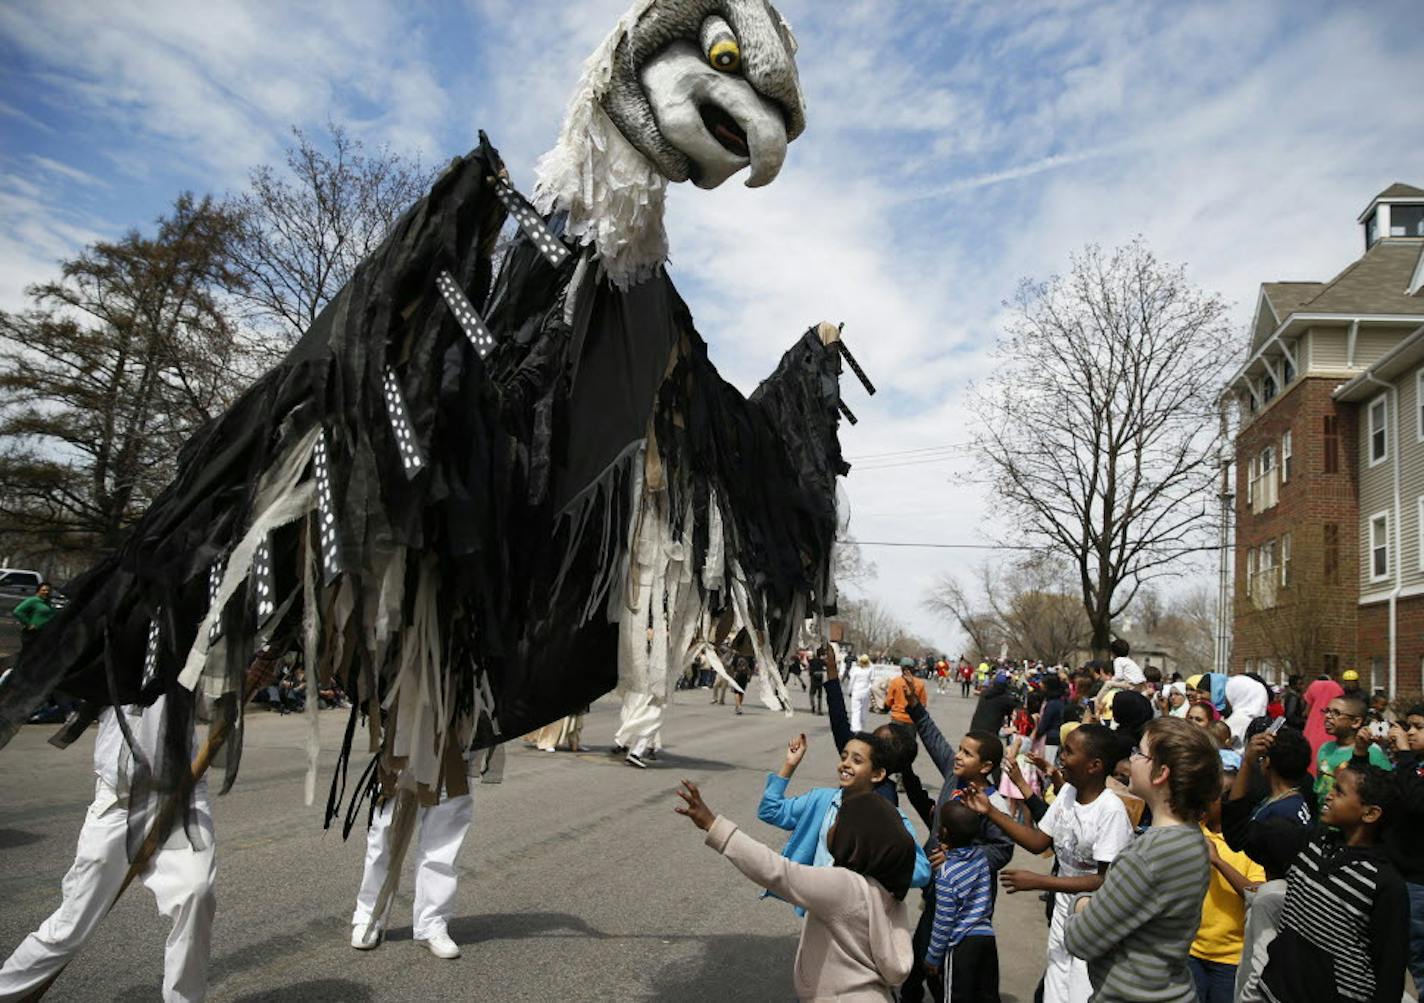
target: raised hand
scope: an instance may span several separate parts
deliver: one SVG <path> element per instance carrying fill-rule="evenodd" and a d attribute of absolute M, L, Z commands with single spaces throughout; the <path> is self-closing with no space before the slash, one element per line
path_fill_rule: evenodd
<path fill-rule="evenodd" d="M 691 819 L 698 828 L 704 831 L 709 830 L 715 821 L 715 815 L 702 799 L 698 787 L 691 781 L 684 779 L 681 788 L 675 792 L 684 803 L 675 807 L 675 811 Z"/>
<path fill-rule="evenodd" d="M 981 815 L 987 815 L 991 808 L 990 800 L 983 790 L 976 786 L 972 786 L 965 789 L 960 796 L 960 800 L 972 810 Z"/>
<path fill-rule="evenodd" d="M 1257 761 L 1268 755 L 1276 737 L 1268 732 L 1261 732 L 1251 738 L 1246 749 L 1246 755 L 1251 759 Z"/>
<path fill-rule="evenodd" d="M 801 733 L 789 741 L 785 761 L 786 766 L 793 770 L 802 762 L 807 750 L 807 741 L 805 733 Z"/>

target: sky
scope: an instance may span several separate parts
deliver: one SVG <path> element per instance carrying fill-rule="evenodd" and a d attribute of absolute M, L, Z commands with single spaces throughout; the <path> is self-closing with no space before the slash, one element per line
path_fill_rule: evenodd
<path fill-rule="evenodd" d="M 749 392 L 810 323 L 845 322 L 845 339 L 880 390 L 872 399 L 847 375 L 842 391 L 860 424 L 842 428 L 852 531 L 879 572 L 858 591 L 881 600 L 915 631 L 957 652 L 958 632 L 923 609 L 923 598 L 940 574 L 964 575 L 993 551 L 882 545 L 1017 543 L 966 448 L 975 423 L 967 389 L 993 366 L 991 353 L 1017 283 L 1067 270 L 1070 254 L 1091 242 L 1111 247 L 1140 235 L 1162 260 L 1187 266 L 1188 280 L 1229 300 L 1243 343 L 1261 281 L 1329 279 L 1364 250 L 1355 216 L 1392 181 L 1424 185 L 1424 67 L 1417 58 L 1424 6 L 1416 2 L 1053 0 L 1009 4 L 926 0 L 785 0 L 777 5 L 796 31 L 809 124 L 773 185 L 750 191 L 735 178 L 713 193 L 675 185 L 669 198 L 670 270 L 724 376 Z M 482 127 L 502 153 L 517 187 L 530 190 L 534 159 L 553 143 L 584 59 L 614 25 L 629 0 L 473 0 L 412 4 L 376 0 L 109 4 L 7 0 L 0 20 L 0 309 L 22 308 L 26 285 L 54 277 L 57 262 L 85 245 L 151 224 L 181 191 L 239 191 L 253 165 L 280 162 L 292 125 L 317 133 L 331 120 L 366 142 L 437 164 L 471 149 Z"/>

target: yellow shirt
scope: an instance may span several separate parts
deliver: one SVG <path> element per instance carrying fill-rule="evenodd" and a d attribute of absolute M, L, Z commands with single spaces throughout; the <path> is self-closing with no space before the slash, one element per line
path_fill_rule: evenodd
<path fill-rule="evenodd" d="M 1204 960 L 1231 965 L 1239 965 L 1242 953 L 1245 918 L 1245 902 L 1217 868 L 1212 866 L 1209 886 L 1203 902 L 1201 924 L 1189 954 Z M 1202 825 L 1203 834 L 1214 845 L 1218 856 L 1254 883 L 1265 882 L 1264 869 L 1243 853 L 1231 850 L 1220 833 L 1214 833 Z"/>

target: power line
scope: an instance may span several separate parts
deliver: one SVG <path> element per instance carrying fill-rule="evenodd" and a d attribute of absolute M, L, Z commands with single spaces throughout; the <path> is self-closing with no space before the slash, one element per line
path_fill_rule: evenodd
<path fill-rule="evenodd" d="M 962 451 L 972 447 L 973 443 L 948 443 L 942 445 L 861 455 L 846 457 L 847 461 L 867 461 L 925 453 L 933 453 L 949 451 Z"/>
<path fill-rule="evenodd" d="M 923 542 L 897 541 L 881 541 L 850 539 L 837 540 L 838 543 L 857 546 L 878 546 L 899 548 L 948 549 L 960 549 L 1025 552 L 1041 552 L 1052 547 L 1039 547 L 1027 545 L 990 544 Z M 1220 544 L 1177 548 L 1165 552 L 1176 555 L 1203 552 L 1217 552 L 1223 548 Z"/>

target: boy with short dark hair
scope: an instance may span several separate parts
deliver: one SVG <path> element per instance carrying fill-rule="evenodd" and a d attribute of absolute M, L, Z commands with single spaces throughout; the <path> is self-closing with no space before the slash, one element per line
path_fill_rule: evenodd
<path fill-rule="evenodd" d="M 1409 967 L 1419 992 L 1424 993 L 1424 838 L 1420 838 L 1424 831 L 1424 704 L 1416 704 L 1408 708 L 1403 720 L 1391 725 L 1388 740 L 1394 755 L 1394 777 L 1397 805 L 1396 818 L 1384 829 L 1382 843 L 1392 863 L 1404 879 L 1410 904 L 1410 946 Z M 1368 764 L 1367 751 L 1360 747 L 1369 740 L 1357 732 L 1355 756 L 1351 759 L 1350 769 L 1363 770 Z"/>
<path fill-rule="evenodd" d="M 1331 700 L 1325 711 L 1325 730 L 1332 738 L 1321 746 L 1317 758 L 1317 777 L 1315 787 L 1317 799 L 1322 801 L 1334 785 L 1336 771 L 1347 765 L 1354 754 L 1356 732 L 1365 725 L 1368 707 L 1364 697 L 1357 693 L 1346 693 Z M 1393 768 L 1389 758 L 1376 746 L 1371 745 L 1368 755 L 1371 764 L 1386 770 Z"/>
<path fill-rule="evenodd" d="M 1104 725 L 1084 724 L 1069 732 L 1061 748 L 1060 765 L 1066 783 L 1037 827 L 1017 822 L 980 795 L 966 796 L 966 803 L 1009 835 L 1016 843 L 1037 854 L 1052 848 L 1058 860 L 1058 875 L 1045 875 L 1024 869 L 1003 871 L 999 880 L 1010 893 L 1021 891 L 1050 891 L 1056 893 L 1049 933 L 1047 965 L 1044 982 L 1044 1003 L 1084 1003 L 1093 994 L 1086 963 L 1070 954 L 1064 943 L 1064 933 L 1073 894 L 1098 890 L 1109 865 L 1132 840 L 1133 828 L 1122 800 L 1107 787 L 1107 780 L 1126 751 L 1117 735 Z"/>
<path fill-rule="evenodd" d="M 993 780 L 1004 755 L 1002 741 L 992 732 L 969 731 L 956 746 L 951 746 L 921 703 L 911 698 L 906 709 L 926 750 L 944 778 L 934 809 L 936 817 L 946 803 L 962 797 L 967 790 L 980 789 L 1002 810 L 1007 812 L 1008 803 L 994 786 Z M 980 819 L 978 845 L 982 847 L 992 876 L 1005 866 L 1013 856 L 1014 842 L 996 825 L 986 819 Z M 925 891 L 924 911 L 915 932 L 913 945 L 916 959 L 924 959 L 933 924 L 935 887 L 932 883 Z M 916 964 L 901 990 L 901 1003 L 916 1003 L 923 998 L 924 969 Z M 926 842 L 926 851 L 939 863 L 942 851 L 934 831 Z"/>
<path fill-rule="evenodd" d="M 946 849 L 945 859 L 937 871 L 932 931 L 922 967 L 931 980 L 941 980 L 945 991 L 938 994 L 952 1003 L 990 1003 L 999 999 L 999 967 L 992 921 L 994 899 L 990 869 L 982 848 L 976 845 L 981 818 L 961 801 L 950 801 L 940 809 L 939 840 Z"/>
<path fill-rule="evenodd" d="M 1390 773 L 1373 766 L 1357 769 L 1337 768 L 1317 826 L 1303 827 L 1281 818 L 1253 822 L 1246 799 L 1231 797 L 1223 804 L 1223 829 L 1231 848 L 1245 851 L 1271 875 L 1285 873 L 1287 886 L 1278 931 L 1267 951 L 1267 960 L 1260 976 L 1260 998 L 1278 1003 L 1310 1003 L 1341 1000 L 1394 1001 L 1401 999 L 1408 944 L 1408 903 L 1405 884 L 1380 843 L 1382 833 L 1399 818 L 1397 794 Z M 1248 760 L 1268 753 L 1277 736 L 1265 733 L 1253 737 L 1247 751 Z"/>

